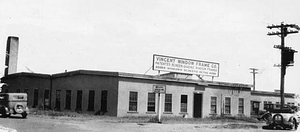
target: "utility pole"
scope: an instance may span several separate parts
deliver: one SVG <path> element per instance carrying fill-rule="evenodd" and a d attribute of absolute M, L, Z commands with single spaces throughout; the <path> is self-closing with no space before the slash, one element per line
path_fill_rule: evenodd
<path fill-rule="evenodd" d="M 299 26 L 295 24 L 283 24 L 283 22 L 279 25 L 266 26 L 270 29 L 275 28 L 276 28 L 280 30 L 281 31 L 271 32 L 270 32 L 266 35 L 276 35 L 280 37 L 281 39 L 281 45 L 274 45 L 274 48 L 277 48 L 281 50 L 281 65 L 280 89 L 281 103 L 281 107 L 284 107 L 284 79 L 286 72 L 286 67 L 289 66 L 293 66 L 294 60 L 294 53 L 297 52 L 289 47 L 285 47 L 284 38 L 289 34 L 298 33 L 298 31 L 297 30 L 300 30 Z M 289 30 L 289 28 L 291 28 L 298 29 L 296 30 Z"/>
<path fill-rule="evenodd" d="M 248 68 L 253 72 L 249 72 L 253 74 L 253 91 L 255 91 L 255 74 L 257 74 L 259 73 L 255 71 L 259 70 L 254 68 Z"/>

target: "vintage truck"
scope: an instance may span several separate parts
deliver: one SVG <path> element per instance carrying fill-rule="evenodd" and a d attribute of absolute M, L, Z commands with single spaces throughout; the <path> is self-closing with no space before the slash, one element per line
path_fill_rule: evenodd
<path fill-rule="evenodd" d="M 27 117 L 27 115 L 29 112 L 27 105 L 27 94 L 25 93 L 0 93 L 0 113 L 2 117 L 8 117 L 12 114 L 21 114 L 22 117 L 25 118 Z"/>

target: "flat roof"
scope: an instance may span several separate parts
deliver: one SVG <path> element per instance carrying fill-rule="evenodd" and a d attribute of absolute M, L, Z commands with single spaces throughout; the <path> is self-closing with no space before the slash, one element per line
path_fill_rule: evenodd
<path fill-rule="evenodd" d="M 126 78 L 143 79 L 150 80 L 163 81 L 174 82 L 185 83 L 189 83 L 204 86 L 210 86 L 208 85 L 215 86 L 220 86 L 236 88 L 246 88 L 251 89 L 252 85 L 247 84 L 235 83 L 222 82 L 210 81 L 201 80 L 189 79 L 177 78 L 165 76 L 147 75 L 130 73 L 118 72 L 103 71 L 85 70 L 77 70 L 73 71 L 65 72 L 49 75 L 51 74 L 28 73 L 24 72 L 7 75 L 8 76 L 3 77 L 3 79 L 14 77 L 23 76 L 37 77 L 50 78 L 50 77 L 55 78 L 65 77 L 77 75 L 89 75 L 102 76 L 121 77 Z"/>
<path fill-rule="evenodd" d="M 280 93 L 276 92 L 262 91 L 251 91 L 251 95 L 266 96 L 271 96 L 280 97 Z M 285 97 L 294 98 L 295 94 L 293 93 L 284 93 L 284 95 Z"/>

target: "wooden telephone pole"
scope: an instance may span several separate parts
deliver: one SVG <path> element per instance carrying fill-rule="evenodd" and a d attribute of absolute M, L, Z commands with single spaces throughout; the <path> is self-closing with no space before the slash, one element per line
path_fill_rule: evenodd
<path fill-rule="evenodd" d="M 280 89 L 281 103 L 281 107 L 284 107 L 284 79 L 286 72 L 286 67 L 289 66 L 293 66 L 294 60 L 294 53 L 297 52 L 289 47 L 285 47 L 284 38 L 289 34 L 298 33 L 299 28 L 300 29 L 298 25 L 294 24 L 283 24 L 283 22 L 279 25 L 266 26 L 270 29 L 275 28 L 276 28 L 280 30 L 281 31 L 271 32 L 270 32 L 266 35 L 276 35 L 280 37 L 281 37 L 281 45 L 274 45 L 274 48 L 277 48 L 281 50 L 281 74 Z M 296 30 L 289 30 L 289 28 L 291 28 L 298 29 L 295 31 Z"/>
<path fill-rule="evenodd" d="M 253 75 L 253 91 L 255 91 L 255 74 L 257 74 L 259 73 L 255 71 L 259 70 L 254 68 L 248 68 L 252 71 L 250 73 L 254 74 Z"/>

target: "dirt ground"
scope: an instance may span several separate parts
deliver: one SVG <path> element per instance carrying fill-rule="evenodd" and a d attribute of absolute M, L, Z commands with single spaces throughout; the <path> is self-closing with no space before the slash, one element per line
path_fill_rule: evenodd
<path fill-rule="evenodd" d="M 29 116 L 26 120 L 19 117 L 0 118 L 0 122 L 3 127 L 7 127 L 15 129 L 19 132 L 60 132 L 58 131 L 65 132 L 209 132 L 238 132 L 236 131 L 245 132 L 271 132 L 275 130 L 265 130 L 261 128 L 264 123 L 227 123 L 205 124 L 170 124 L 146 123 L 120 123 L 114 120 L 110 121 L 101 119 L 80 119 L 65 117 L 53 118 L 49 117 Z M 289 131 L 291 130 L 277 130 L 275 131 L 282 132 Z"/>

